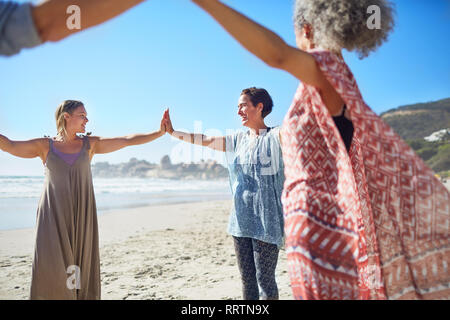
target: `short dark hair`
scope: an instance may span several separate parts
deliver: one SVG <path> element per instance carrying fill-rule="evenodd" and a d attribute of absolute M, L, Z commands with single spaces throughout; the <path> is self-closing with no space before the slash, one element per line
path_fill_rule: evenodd
<path fill-rule="evenodd" d="M 264 118 L 269 114 L 271 113 L 273 106 L 273 101 L 271 97 L 268 92 L 264 89 L 262 88 L 251 87 L 243 90 L 242 89 L 241 95 L 247 95 L 252 103 L 255 107 L 259 103 L 263 103 L 262 117 Z"/>

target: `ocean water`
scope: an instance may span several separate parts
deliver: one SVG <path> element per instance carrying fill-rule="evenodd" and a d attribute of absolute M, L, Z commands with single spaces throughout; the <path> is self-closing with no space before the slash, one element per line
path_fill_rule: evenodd
<path fill-rule="evenodd" d="M 172 203 L 206 201 L 231 199 L 231 195 L 228 180 L 179 180 L 132 178 L 93 178 L 98 214 L 100 215 L 111 210 Z M 36 211 L 41 194 L 43 190 L 44 176 L 0 176 L 0 230 L 6 230 L 35 227 Z"/>

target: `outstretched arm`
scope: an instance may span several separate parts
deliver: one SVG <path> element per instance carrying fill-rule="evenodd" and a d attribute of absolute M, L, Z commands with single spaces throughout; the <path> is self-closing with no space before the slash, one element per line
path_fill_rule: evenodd
<path fill-rule="evenodd" d="M 243 46 L 270 66 L 284 70 L 290 73 L 303 82 L 320 87 L 323 83 L 323 77 L 312 55 L 296 48 L 289 46 L 286 42 L 273 32 L 250 19 L 240 13 L 217 0 L 191 0 L 206 11 L 232 36 Z"/>
<path fill-rule="evenodd" d="M 38 32 L 43 42 L 48 41 L 58 41 L 70 35 L 80 31 L 102 23 L 118 15 L 145 0 L 47 0 L 37 5 L 32 8 L 32 15 Z M 65 24 L 70 15 L 66 12 L 68 7 L 72 5 L 77 5 L 81 11 L 81 29 L 69 30 Z"/>
<path fill-rule="evenodd" d="M 214 150 L 219 151 L 226 152 L 225 137 L 209 137 L 202 134 L 197 134 L 187 133 L 179 131 L 174 131 L 171 121 L 168 109 L 165 114 L 163 120 L 166 127 L 168 133 L 173 136 L 185 142 L 202 146 L 208 147 Z"/>
<path fill-rule="evenodd" d="M 271 31 L 217 0 L 191 0 L 206 11 L 229 33 L 243 46 L 270 66 L 287 71 L 302 82 L 316 87 L 319 91 L 325 104 L 332 116 L 336 115 L 340 113 L 344 102 L 325 77 L 311 54 L 289 45 L 277 35 Z"/>
<path fill-rule="evenodd" d="M 122 137 L 111 138 L 93 137 L 89 137 L 92 148 L 91 157 L 95 154 L 101 154 L 110 153 L 121 149 L 129 146 L 138 145 L 144 144 L 152 141 L 162 136 L 166 133 L 166 128 L 164 124 L 164 116 L 161 122 L 159 130 L 146 134 L 135 134 Z"/>
<path fill-rule="evenodd" d="M 46 153 L 48 152 L 48 139 L 42 138 L 35 139 L 26 141 L 14 141 L 10 140 L 6 137 L 0 134 L 0 150 L 7 152 L 15 156 L 23 158 L 31 158 L 40 157 L 45 162 Z"/>

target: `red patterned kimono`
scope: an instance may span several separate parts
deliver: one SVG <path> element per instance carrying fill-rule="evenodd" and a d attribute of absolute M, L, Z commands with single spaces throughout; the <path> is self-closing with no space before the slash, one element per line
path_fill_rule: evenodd
<path fill-rule="evenodd" d="M 433 173 L 404 141 L 365 104 L 352 74 L 342 58 L 327 51 L 311 50 L 320 68 L 347 105 L 355 129 L 349 154 L 333 121 L 316 87 L 301 84 L 283 123 L 282 134 L 282 146 L 286 177 L 282 199 L 285 217 L 286 246 L 289 270 L 295 299 L 450 299 L 449 279 L 450 249 L 449 232 L 450 194 Z"/>

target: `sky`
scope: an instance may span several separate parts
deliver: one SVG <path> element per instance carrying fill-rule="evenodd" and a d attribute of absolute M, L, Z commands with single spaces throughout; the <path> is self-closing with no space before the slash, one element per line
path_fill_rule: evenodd
<path fill-rule="evenodd" d="M 243 48 L 208 15 L 188 0 L 148 0 L 118 17 L 99 26 L 77 34 L 57 43 L 48 43 L 34 49 L 27 49 L 12 57 L 0 57 L 0 133 L 13 140 L 25 140 L 56 134 L 54 115 L 56 108 L 63 100 L 72 99 L 84 101 L 89 120 L 87 130 L 98 136 L 111 137 L 157 131 L 164 110 L 169 106 L 174 129 L 213 135 L 224 135 L 231 130 L 242 128 L 237 112 L 237 102 L 242 89 L 253 86 L 266 88 L 274 100 L 274 111 L 265 119 L 268 126 L 280 125 L 290 105 L 299 81 L 284 71 L 270 68 Z M 404 105 L 439 100 L 450 96 L 450 0 L 397 0 L 396 5 L 396 27 L 386 43 L 367 58 L 360 61 L 356 54 L 344 51 L 344 58 L 355 76 L 366 103 L 377 113 Z M 173 162 L 186 162 L 210 159 L 220 161 L 224 158 L 221 153 L 183 143 L 167 135 L 146 145 L 129 147 L 110 154 L 94 156 L 93 162 L 106 161 L 113 163 L 125 162 L 134 157 L 156 163 L 166 154 L 170 155 Z M 224 2 L 275 32 L 291 45 L 295 45 L 292 17 L 293 0 L 230 0 Z M 43 175 L 43 166 L 40 159 L 20 159 L 0 151 L 0 175 Z"/>

